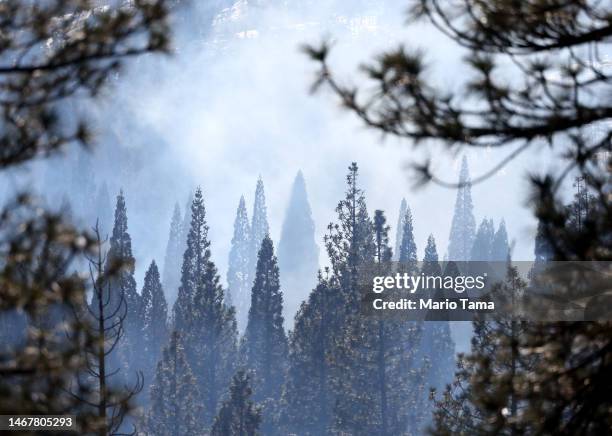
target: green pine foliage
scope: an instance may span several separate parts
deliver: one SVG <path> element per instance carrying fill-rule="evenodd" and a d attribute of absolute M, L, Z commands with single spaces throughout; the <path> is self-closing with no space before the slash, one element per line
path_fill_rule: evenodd
<path fill-rule="evenodd" d="M 414 237 L 414 233 L 412 213 L 409 207 L 407 207 L 405 216 L 403 222 L 402 240 L 398 259 L 401 264 L 411 270 L 415 270 L 417 266 L 417 249 Z"/>
<path fill-rule="evenodd" d="M 233 377 L 229 390 L 230 395 L 228 399 L 224 401 L 214 421 L 211 432 L 211 436 L 255 436 L 259 434 L 258 430 L 261 420 L 261 409 L 251 401 L 252 392 L 250 376 L 244 370 L 239 370 Z"/>
<path fill-rule="evenodd" d="M 287 380 L 284 388 L 281 406 L 281 429 L 288 434 L 292 433 L 309 436 L 330 434 L 336 395 L 331 382 L 333 357 L 336 346 L 334 334 L 340 328 L 338 310 L 341 306 L 341 297 L 336 280 L 325 278 L 319 273 L 317 285 L 311 293 L 307 301 L 302 304 L 295 318 L 294 329 L 290 332 Z"/>
<path fill-rule="evenodd" d="M 236 361 L 237 331 L 234 308 L 224 304 L 224 294 L 216 266 L 212 260 L 202 190 L 197 188 L 191 208 L 191 223 L 187 241 L 187 246 L 183 258 L 181 285 L 174 307 L 174 328 L 183 335 L 187 358 L 192 368 L 198 384 L 200 396 L 198 401 L 203 405 L 202 422 L 210 425 L 215 415 L 224 389 L 232 375 Z"/>
<path fill-rule="evenodd" d="M 246 331 L 241 346 L 241 355 L 244 366 L 254 374 L 255 400 L 265 402 L 264 417 L 264 430 L 270 431 L 275 426 L 273 412 L 280 397 L 286 369 L 288 343 L 284 329 L 283 308 L 283 296 L 280 286 L 278 266 L 271 239 L 266 235 L 262 242 L 258 257 L 256 275 L 251 293 L 251 303 Z"/>
<path fill-rule="evenodd" d="M 407 210 L 407 203 L 405 198 L 402 198 L 400 205 L 400 208 L 397 222 L 396 231 L 395 247 L 393 252 L 394 254 L 394 260 L 399 260 L 399 255 L 403 237 L 404 222 Z"/>
<path fill-rule="evenodd" d="M 255 397 L 259 399 L 278 398 L 283 381 L 287 352 L 287 339 L 283 326 L 283 294 L 280 288 L 279 271 L 271 239 L 267 235 L 263 240 L 259 254 L 256 275 L 251 294 L 251 302 L 247 327 L 244 335 L 241 351 L 246 367 L 254 373 L 257 387 Z"/>
<path fill-rule="evenodd" d="M 471 192 L 471 182 L 467 159 L 464 155 L 459 176 L 459 188 L 457 192 L 455 207 L 451 227 L 448 249 L 448 259 L 455 261 L 468 261 L 471 257 L 471 251 L 474 241 L 476 230 L 476 225 L 473 213 L 473 206 Z"/>
<path fill-rule="evenodd" d="M 438 311 L 426 314 L 426 320 L 423 324 L 423 330 L 421 342 L 419 346 L 419 355 L 428 362 L 425 383 L 426 389 L 433 390 L 437 392 L 443 391 L 447 384 L 451 383 L 454 377 L 455 364 L 455 345 L 451 335 L 451 331 L 448 316 Z M 434 236 L 430 235 L 427 241 L 421 272 L 426 275 L 433 276 L 438 276 L 442 274 L 442 269 L 440 265 Z M 430 290 L 430 295 L 441 301 L 445 296 L 442 290 Z M 434 406 L 430 401 L 425 407 L 431 410 Z"/>
<path fill-rule="evenodd" d="M 187 359 L 181 335 L 176 331 L 171 334 L 169 344 L 163 349 L 162 358 L 158 363 L 153 384 L 150 391 L 150 408 L 146 421 L 147 433 L 152 436 L 194 436 L 203 434 L 200 418 L 201 414 L 199 400 L 198 384 Z"/>
<path fill-rule="evenodd" d="M 485 218 L 481 222 L 478 228 L 471 251 L 470 258 L 471 261 L 477 261 L 486 262 L 491 260 L 493 244 L 494 242 L 495 232 L 493 220 L 489 220 Z"/>
<path fill-rule="evenodd" d="M 519 427 L 515 426 L 518 414 L 522 412 L 522 406 L 519 400 L 519 392 L 527 387 L 535 359 L 530 354 L 519 352 L 519 337 L 526 335 L 529 326 L 526 322 L 507 317 L 500 317 L 494 320 L 486 320 L 477 319 L 473 322 L 474 330 L 471 352 L 459 359 L 455 379 L 435 402 L 434 420 L 431 432 L 438 435 L 508 434 L 531 434 L 533 430 L 528 426 L 519 431 Z M 520 277 L 515 267 L 508 267 L 506 280 L 495 288 L 494 292 L 509 298 L 526 288 L 526 284 Z"/>
<path fill-rule="evenodd" d="M 142 352 L 142 343 L 139 337 L 142 327 L 142 306 L 141 297 L 137 292 L 136 281 L 134 277 L 135 267 L 135 261 L 132 251 L 131 237 L 128 231 L 128 221 L 126 205 L 124 194 L 121 190 L 117 197 L 113 229 L 106 258 L 105 272 L 109 277 L 110 285 L 103 290 L 104 296 L 109 302 L 108 306 L 118 316 L 122 316 L 122 333 L 118 347 L 110 359 L 118 359 L 122 366 L 127 369 L 137 362 Z M 125 304 L 125 316 L 122 315 L 123 309 L 122 304 Z"/>
<path fill-rule="evenodd" d="M 422 407 L 425 398 L 422 365 L 419 360 L 417 351 L 421 335 L 421 324 L 407 321 L 364 316 L 358 310 L 349 314 L 345 322 L 334 353 L 334 375 L 332 382 L 337 393 L 335 406 L 333 427 L 335 431 L 353 434 L 394 435 L 417 431 L 423 418 Z M 373 225 L 375 246 L 377 275 L 391 272 L 391 254 L 386 219 L 382 211 L 376 211 Z"/>
<path fill-rule="evenodd" d="M 161 283 L 160 278 L 159 271 L 153 259 L 145 275 L 143 288 L 141 293 L 142 303 L 142 317 L 143 321 L 141 334 L 140 336 L 141 340 L 142 356 L 139 356 L 139 361 L 143 372 L 146 386 L 152 382 L 156 363 L 158 360 L 163 346 L 166 342 L 167 336 L 167 326 L 168 308 Z"/>
<path fill-rule="evenodd" d="M 110 241 L 109 251 L 107 255 L 106 270 L 109 271 L 119 265 L 121 265 L 121 271 L 111 279 L 111 289 L 112 299 L 116 298 L 120 293 L 123 293 L 127 306 L 126 329 L 128 334 L 136 332 L 141 325 L 141 308 L 140 297 L 137 292 L 136 282 L 134 277 L 135 261 L 132 251 L 131 238 L 128 232 L 128 223 L 127 212 L 124 194 L 122 190 L 117 197 L 115 211 L 114 225 Z"/>

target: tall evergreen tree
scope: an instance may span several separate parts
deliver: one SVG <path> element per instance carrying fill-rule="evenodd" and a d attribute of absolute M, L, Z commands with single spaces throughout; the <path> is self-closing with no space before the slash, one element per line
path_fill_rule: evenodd
<path fill-rule="evenodd" d="M 399 255 L 401 247 L 403 236 L 403 232 L 406 214 L 408 206 L 405 198 L 402 198 L 400 206 L 399 214 L 397 222 L 394 255 L 394 260 L 399 260 Z"/>
<path fill-rule="evenodd" d="M 210 243 L 208 239 L 208 227 L 206 221 L 204 203 L 201 191 L 198 187 L 189 208 L 190 212 L 185 214 L 185 218 L 189 216 L 190 221 L 188 230 L 186 234 L 186 241 L 181 271 L 181 280 L 176 301 L 173 307 L 173 318 L 174 328 L 181 332 L 187 331 L 192 322 L 194 297 L 198 285 L 204 275 L 205 268 L 210 261 Z"/>
<path fill-rule="evenodd" d="M 168 308 L 161 282 L 158 267 L 153 259 L 145 275 L 143 288 L 141 293 L 142 303 L 142 321 L 143 319 L 141 338 L 142 355 L 140 359 L 145 379 L 145 384 L 149 385 L 152 381 L 156 363 L 159 359 L 162 347 L 166 343 L 167 335 L 167 326 Z"/>
<path fill-rule="evenodd" d="M 476 230 L 476 226 L 473 211 L 473 206 L 471 194 L 471 181 L 469 173 L 467 158 L 464 155 L 459 178 L 459 183 L 460 187 L 457 191 L 455 206 L 451 227 L 448 250 L 448 260 L 459 261 L 468 261 L 471 257 L 471 251 L 474 241 Z"/>
<path fill-rule="evenodd" d="M 181 226 L 181 212 L 178 203 L 175 205 L 170 225 L 169 235 L 166 248 L 163 271 L 163 286 L 168 298 L 168 302 L 172 305 L 176 299 L 180 283 L 181 269 L 180 271 L 181 248 L 183 244 L 181 242 L 182 235 Z"/>
<path fill-rule="evenodd" d="M 300 170 L 295 178 L 288 207 L 284 219 L 278 250 L 279 267 L 282 279 L 284 294 L 284 316 L 286 325 L 291 327 L 295 315 L 302 301 L 306 300 L 309 290 L 316 284 L 316 274 L 319 268 L 319 249 L 315 241 L 315 226 L 306 190 L 306 186 L 302 172 Z"/>
<path fill-rule="evenodd" d="M 474 334 L 470 353 L 460 357 L 454 382 L 446 388 L 442 397 L 435 401 L 433 433 L 443 435 L 499 434 L 503 435 L 530 434 L 529 427 L 524 427 L 521 432 L 513 423 L 521 407 L 518 397 L 518 391 L 524 383 L 529 383 L 530 371 L 535 362 L 530 353 L 521 353 L 519 348 L 520 338 L 526 334 L 529 326 L 526 322 L 507 317 L 485 321 L 480 319 L 474 320 Z M 496 286 L 495 291 L 508 297 L 525 290 L 526 284 L 520 277 L 515 268 L 508 267 L 506 281 Z"/>
<path fill-rule="evenodd" d="M 455 366 L 455 345 L 451 336 L 450 325 L 447 319 L 441 319 L 437 313 L 433 320 L 428 318 L 423 325 L 423 332 L 419 350 L 421 354 L 429 363 L 425 382 L 427 389 L 434 389 L 438 392 L 442 391 L 446 385 L 453 380 Z M 421 272 L 427 276 L 438 276 L 442 273 L 434 237 L 431 234 L 428 239 L 423 260 L 423 266 Z M 433 290 L 437 299 L 442 299 L 444 296 L 441 290 Z"/>
<path fill-rule="evenodd" d="M 383 210 L 376 210 L 373 222 L 373 229 L 375 237 L 375 245 L 376 249 L 375 256 L 378 263 L 388 262 L 391 260 L 393 252 L 389 244 L 389 237 L 388 235 L 390 228 L 387 224 L 385 215 Z"/>
<path fill-rule="evenodd" d="M 173 332 L 169 343 L 163 351 L 161 360 L 158 362 L 154 381 L 150 393 L 150 402 L 151 406 L 146 420 L 147 434 L 154 436 L 190 436 L 202 433 L 201 429 L 199 403 L 198 385 L 188 362 L 179 332 Z"/>
<path fill-rule="evenodd" d="M 246 326 L 250 301 L 250 297 L 249 292 L 253 282 L 249 282 L 250 252 L 250 227 L 244 197 L 241 196 L 236 214 L 234 225 L 234 231 L 229 256 L 227 276 L 228 290 L 232 295 L 232 299 L 237 311 L 237 318 L 239 331 L 243 331 Z"/>
<path fill-rule="evenodd" d="M 504 220 L 502 219 L 496 232 L 493 239 L 491 251 L 491 260 L 493 261 L 504 262 L 508 260 L 510 253 L 508 241 L 508 236 Z"/>
<path fill-rule="evenodd" d="M 503 164 L 543 142 L 561 153 L 557 167 L 568 169 L 531 177 L 532 199 L 536 217 L 543 223 L 543 233 L 552 247 L 554 260 L 609 261 L 612 253 L 609 158 L 600 159 L 610 145 L 609 98 L 610 81 L 595 58 L 612 40 L 608 17 L 612 11 L 609 3 L 526 0 L 519 2 L 499 2 L 420 0 L 411 9 L 410 20 L 422 19 L 435 25 L 457 45 L 469 49 L 464 63 L 475 71 L 451 92 L 434 84 L 421 56 L 403 48 L 381 54 L 369 69 L 371 96 L 356 99 L 361 90 L 343 86 L 336 81 L 327 61 L 328 47 L 312 48 L 308 51 L 321 65 L 316 84 L 328 84 L 343 99 L 343 106 L 357 113 L 366 124 L 384 132 L 407 138 L 414 144 L 440 140 L 448 148 L 465 147 L 481 150 L 485 147 L 514 150 Z M 492 371 L 478 371 L 472 387 L 484 397 L 483 405 L 490 418 L 485 426 L 469 433 L 502 433 L 494 427 L 506 418 L 505 431 L 512 434 L 600 434 L 609 432 L 612 420 L 612 405 L 609 389 L 612 358 L 612 324 L 603 322 L 561 322 L 557 323 L 536 323 L 518 338 L 520 352 L 537 357 L 537 364 L 526 378 L 517 378 Z M 568 225 L 569 213 L 559 199 L 564 182 L 573 171 L 583 177 L 598 206 L 576 227 Z M 498 80 L 499 66 L 519 60 L 515 81 Z M 522 412 L 514 415 L 507 399 L 518 394 Z M 426 163 L 419 170 L 425 181 L 436 178 Z M 583 287 L 584 283 L 568 283 L 573 287 Z M 493 174 L 501 165 L 488 172 Z"/>
<path fill-rule="evenodd" d="M 139 349 L 139 336 L 142 326 L 142 318 L 141 297 L 137 292 L 136 282 L 134 277 L 135 261 L 132 253 L 131 238 L 128 232 L 128 225 L 127 210 L 123 193 L 121 190 L 117 197 L 113 230 L 110 240 L 110 244 L 105 267 L 106 273 L 111 277 L 108 291 L 110 301 L 115 301 L 122 294 L 127 308 L 124 325 L 125 335 L 118 350 L 124 361 L 124 365 L 128 366 L 137 360 Z M 120 264 L 120 270 L 115 274 L 111 272 Z M 119 303 L 112 303 L 110 307 L 117 307 Z"/>
<path fill-rule="evenodd" d="M 417 267 L 417 249 L 415 241 L 413 223 L 411 210 L 407 206 L 404 221 L 404 225 L 402 233 L 402 239 L 398 260 L 404 266 L 414 271 Z"/>
<path fill-rule="evenodd" d="M 359 175 L 357 163 L 353 162 L 346 177 L 347 187 L 344 199 L 340 201 L 336 209 L 338 216 L 338 222 L 328 224 L 328 233 L 325 238 L 326 250 L 331 263 L 333 273 L 336 277 L 341 287 L 346 303 L 357 297 L 356 292 L 357 270 L 360 265 L 373 261 L 375 254 L 375 246 L 371 220 L 368 213 L 363 190 L 359 187 L 358 180 Z"/>
<path fill-rule="evenodd" d="M 265 236 L 269 234 L 269 227 L 267 219 L 267 209 L 265 199 L 264 185 L 261 177 L 259 177 L 256 187 L 254 203 L 253 208 L 250 238 L 249 277 L 249 282 L 251 285 L 255 277 L 256 267 L 258 259 L 258 255 L 261 244 Z"/>
<path fill-rule="evenodd" d="M 294 328 L 290 334 L 287 380 L 283 394 L 281 412 L 281 428 L 288 434 L 292 433 L 311 436 L 330 434 L 336 395 L 332 382 L 332 358 L 336 345 L 334 332 L 340 329 L 337 311 L 341 303 L 341 299 L 337 284 L 330 281 L 319 274 L 319 281 L 306 302 L 302 304 L 295 318 Z"/>
<path fill-rule="evenodd" d="M 224 294 L 216 267 L 211 258 L 210 244 L 202 191 L 197 188 L 191 208 L 191 224 L 187 240 L 187 247 L 183 256 L 181 284 L 178 297 L 174 307 L 174 327 L 184 335 L 187 357 L 193 369 L 198 383 L 203 411 L 202 419 L 208 425 L 212 424 L 222 393 L 222 387 L 228 384 L 234 369 L 236 354 L 236 341 L 237 331 L 234 308 L 224 305 Z"/>
<path fill-rule="evenodd" d="M 264 410 L 264 430 L 269 433 L 274 426 L 273 418 L 273 411 L 280 396 L 286 369 L 288 343 L 283 324 L 283 295 L 280 288 L 279 271 L 271 239 L 266 235 L 262 242 L 261 248 L 259 252 L 256 275 L 252 290 L 248 322 L 241 348 L 241 352 L 245 366 L 255 374 L 255 398 L 259 401 L 265 401 L 267 404 Z"/>
<path fill-rule="evenodd" d="M 485 218 L 481 222 L 478 228 L 471 251 L 470 260 L 473 261 L 489 261 L 492 257 L 492 251 L 495 234 L 495 232 L 493 220 L 489 220 Z"/>
<path fill-rule="evenodd" d="M 338 393 L 334 409 L 334 430 L 351 434 L 369 434 L 390 436 L 418 430 L 422 416 L 422 409 L 426 396 L 424 391 L 422 365 L 417 361 L 418 355 L 417 350 L 421 334 L 421 324 L 399 320 L 365 316 L 357 311 L 348 315 L 343 330 L 343 334 L 335 352 L 334 371 L 336 375 L 332 380 Z M 389 238 L 385 215 L 380 211 L 376 211 L 374 221 L 375 259 L 377 266 L 376 275 L 384 275 L 391 272 L 391 249 L 388 244 Z"/>
<path fill-rule="evenodd" d="M 333 411 L 338 397 L 336 380 L 343 377 L 335 363 L 339 344 L 344 336 L 343 330 L 348 314 L 358 311 L 357 271 L 360 265 L 374 260 L 376 247 L 371 222 L 368 216 L 364 194 L 358 184 L 358 166 L 352 162 L 346 179 L 347 185 L 345 198 L 340 201 L 336 209 L 338 220 L 328 226 L 328 233 L 325 238 L 325 244 L 331 263 L 331 270 L 327 270 L 327 278 L 319 273 L 319 283 L 311 293 L 307 302 L 303 303 L 295 318 L 295 325 L 290 337 L 289 366 L 286 387 L 283 394 L 281 420 L 282 426 L 287 432 L 308 435 L 324 435 L 333 433 L 334 415 Z"/>
<path fill-rule="evenodd" d="M 230 393 L 229 398 L 223 402 L 218 414 L 215 419 L 211 432 L 211 436 L 257 436 L 261 419 L 261 412 L 258 406 L 256 406 L 250 398 L 252 394 L 252 389 L 250 385 L 250 377 L 245 371 L 239 370 L 233 378 L 229 389 Z"/>

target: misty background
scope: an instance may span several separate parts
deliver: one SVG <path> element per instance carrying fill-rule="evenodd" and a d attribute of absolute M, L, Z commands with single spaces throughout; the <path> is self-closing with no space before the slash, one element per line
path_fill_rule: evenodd
<path fill-rule="evenodd" d="M 414 191 L 408 165 L 432 155 L 437 176 L 447 181 L 456 182 L 463 152 L 450 154 L 433 142 L 416 149 L 393 138 L 385 138 L 363 127 L 360 121 L 342 110 L 331 93 L 309 94 L 316 66 L 300 50 L 301 44 L 333 40 L 332 67 L 349 82 L 359 83 L 358 67 L 383 49 L 402 43 L 423 50 L 434 80 L 450 90 L 469 73 L 460 61 L 465 53 L 429 25 L 405 26 L 404 1 L 315 2 L 241 1 L 179 3 L 174 13 L 176 36 L 173 56 L 140 58 L 118 75 L 99 101 L 72 102 L 98 126 L 95 148 L 90 152 L 67 150 L 68 158 L 57 157 L 12 170 L 1 183 L 5 200 L 23 188 L 34 188 L 53 208 L 69 207 L 82 226 L 94 225 L 86 209 L 107 209 L 111 218 L 117 193 L 123 188 L 126 198 L 129 231 L 136 260 L 136 278 L 140 290 L 145 270 L 153 258 L 163 264 L 172 213 L 177 202 L 182 212 L 197 185 L 202 186 L 210 231 L 212 256 L 225 283 L 234 216 L 242 194 L 251 218 L 256 180 L 263 178 L 271 237 L 277 247 L 293 181 L 299 169 L 303 172 L 313 217 L 320 265 L 327 265 L 322 239 L 344 190 L 346 169 L 351 162 L 358 162 L 369 210 L 382 209 L 387 213 L 393 241 L 401 200 L 405 197 L 412 211 L 418 252 L 421 258 L 428 235 L 434 234 L 441 257 L 446 253 L 456 191 L 431 184 Z M 535 149 L 472 190 L 476 223 L 487 217 L 498 223 L 505 218 L 514 260 L 532 260 L 536 222 L 525 205 L 529 193 L 525 173 L 554 168 L 554 161 L 545 149 Z M 486 149 L 467 153 L 472 179 L 487 171 L 509 152 Z M 105 185 L 109 200 L 100 199 Z M 165 290 L 167 295 L 176 295 L 176 290 Z"/>

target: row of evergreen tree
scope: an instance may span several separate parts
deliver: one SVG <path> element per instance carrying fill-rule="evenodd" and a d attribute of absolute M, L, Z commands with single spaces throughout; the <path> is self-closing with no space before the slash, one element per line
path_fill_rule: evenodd
<path fill-rule="evenodd" d="M 146 383 L 141 402 L 148 411 L 141 424 L 152 434 L 200 434 L 203 427 L 218 435 L 238 425 L 242 434 L 255 434 L 257 427 L 265 434 L 328 434 L 340 432 L 387 435 L 421 431 L 429 422 L 433 403 L 428 400 L 429 388 L 441 389 L 452 379 L 455 364 L 453 343 L 448 321 L 421 323 L 360 317 L 356 275 L 362 265 L 376 264 L 385 269 L 393 258 L 416 268 L 417 254 L 411 209 L 402 201 L 395 254 L 390 244 L 389 228 L 384 212 L 378 209 L 370 218 L 356 163 L 349 167 L 345 197 L 337 204 L 337 220 L 329 225 L 324 242 L 331 265 L 318 273 L 316 285 L 295 315 L 293 330 L 286 334 L 281 270 L 268 229 L 263 181 L 258 180 L 252 220 L 249 224 L 244 197 L 238 207 L 228 273 L 229 288 L 224 290 L 212 255 L 202 191 L 198 188 L 184 217 L 177 206 L 173 214 L 163 284 L 155 260 L 149 265 L 141 294 L 136 291 L 131 241 L 127 226 L 127 211 L 123 194 L 118 195 L 114 225 L 107 258 L 107 269 L 119 261 L 126 265 L 114 278 L 110 293 L 123 296 L 126 304 L 125 333 L 116 356 L 119 367 L 141 369 Z M 314 231 L 301 172 L 294 183 L 293 197 L 287 216 L 294 227 L 285 226 L 280 246 L 299 265 L 299 246 L 304 247 L 303 226 Z M 505 258 L 509 252 L 503 221 L 494 233 L 492 221 L 485 219 L 473 239 L 472 254 L 496 260 L 498 240 L 505 240 Z M 429 236 L 423 260 L 428 267 L 441 271 L 435 240 Z M 462 204 L 469 196 L 469 174 L 464 160 L 461 176 L 467 183 L 455 209 L 471 215 L 471 205 Z M 164 294 L 164 287 L 178 286 L 178 294 L 170 312 Z M 465 226 L 455 226 L 451 242 L 457 233 L 469 234 Z M 178 252 L 182 251 L 180 273 L 174 274 Z M 240 311 L 246 312 L 243 330 L 239 329 Z M 464 219 L 456 214 L 453 222 Z"/>

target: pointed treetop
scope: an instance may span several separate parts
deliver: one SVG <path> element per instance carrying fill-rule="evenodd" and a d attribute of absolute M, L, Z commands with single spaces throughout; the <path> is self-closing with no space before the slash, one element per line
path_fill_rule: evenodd
<path fill-rule="evenodd" d="M 427 240 L 427 245 L 425 249 L 424 260 L 426 262 L 430 261 L 430 262 L 434 261 L 436 262 L 439 260 L 438 257 L 437 249 L 435 241 L 433 234 L 430 234 Z"/>
<path fill-rule="evenodd" d="M 257 254 L 264 236 L 269 233 L 269 227 L 267 219 L 267 212 L 264 188 L 263 180 L 260 177 L 257 182 L 253 210 L 251 229 L 251 272 L 254 272 L 257 259 Z"/>
<path fill-rule="evenodd" d="M 413 221 L 410 207 L 407 206 L 404 221 L 404 225 L 402 239 L 399 256 L 399 262 L 414 264 L 417 262 L 417 249 L 414 237 Z"/>
<path fill-rule="evenodd" d="M 110 240 L 110 246 L 109 255 L 107 260 L 114 262 L 118 260 L 123 261 L 130 272 L 134 270 L 131 242 L 131 238 L 128 232 L 128 225 L 127 210 L 124 195 L 121 189 L 119 194 L 117 197 L 115 210 L 113 231 Z"/>
<path fill-rule="evenodd" d="M 378 262 L 386 262 L 390 260 L 392 255 L 391 247 L 389 247 L 389 238 L 388 233 L 391 227 L 387 225 L 387 221 L 383 210 L 376 210 L 374 217 L 374 231 L 376 247 L 376 257 Z"/>
<path fill-rule="evenodd" d="M 399 215 L 398 217 L 396 231 L 396 235 L 394 251 L 394 259 L 398 261 L 401 245 L 403 232 L 404 222 L 407 206 L 407 202 L 405 198 L 402 198 L 400 205 Z"/>

